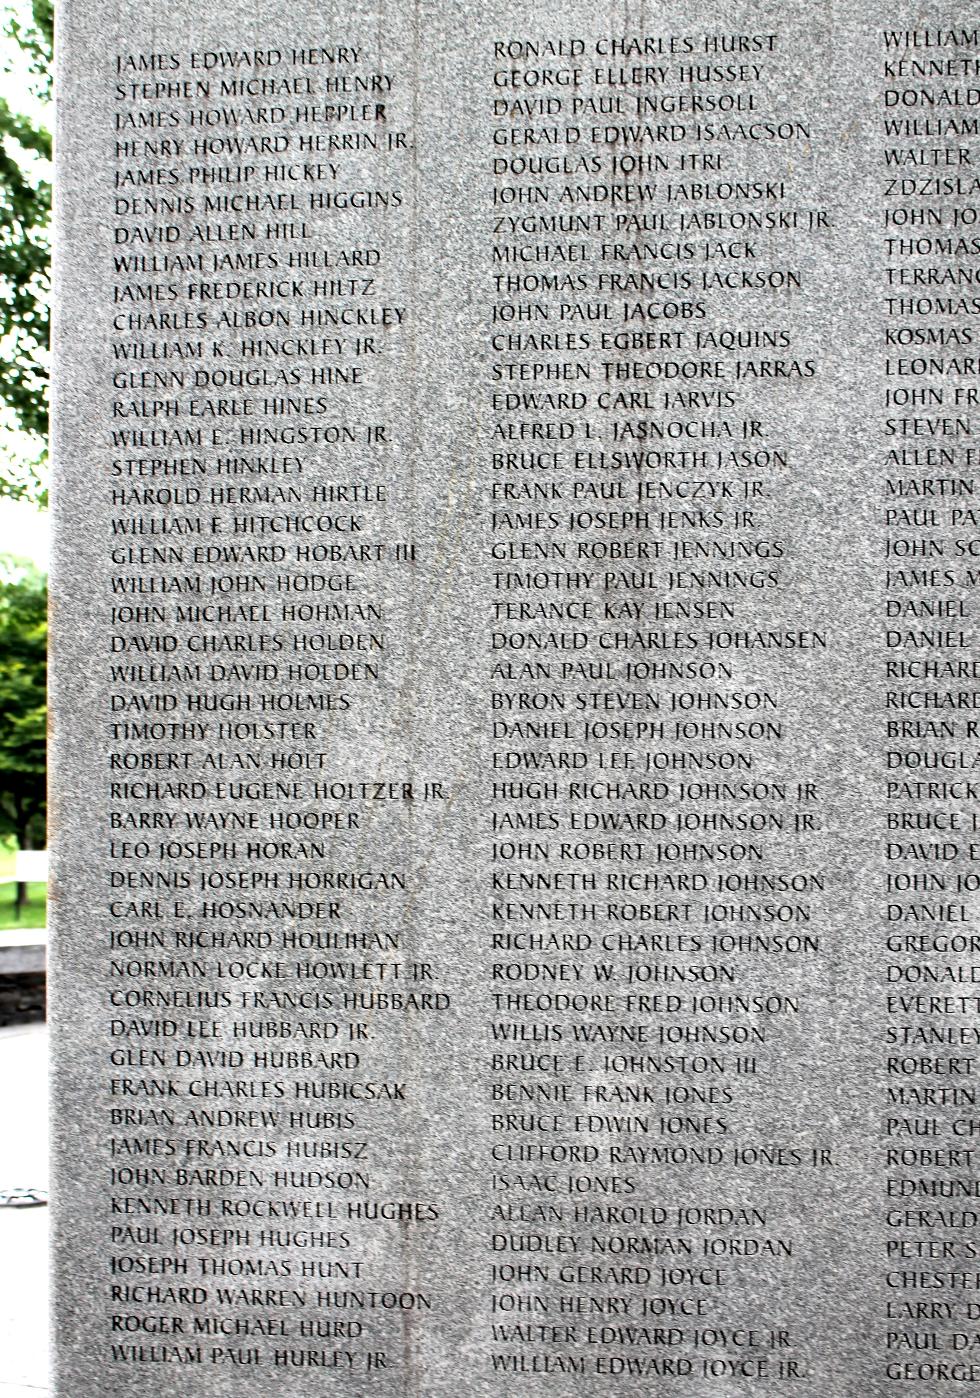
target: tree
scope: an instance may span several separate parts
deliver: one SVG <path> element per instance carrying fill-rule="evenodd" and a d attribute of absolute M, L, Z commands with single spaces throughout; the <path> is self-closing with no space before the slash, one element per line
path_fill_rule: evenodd
<path fill-rule="evenodd" d="M 42 505 L 46 503 L 44 476 L 47 452 L 49 370 L 48 366 L 51 186 L 48 174 L 52 140 L 42 118 L 51 96 L 53 45 L 53 0 L 30 0 L 30 19 L 11 17 L 6 32 L 28 73 L 26 94 L 42 116 L 16 111 L 5 97 L 0 97 L 0 401 L 7 409 L 8 423 L 26 434 L 17 445 L 7 445 L 0 473 L 0 495 L 31 499 Z"/>
<path fill-rule="evenodd" d="M 14 835 L 21 850 L 45 847 L 46 808 L 47 580 L 29 563 L 8 558 L 0 560 L 0 835 Z M 26 885 L 17 883 L 18 916 L 26 896 Z"/>

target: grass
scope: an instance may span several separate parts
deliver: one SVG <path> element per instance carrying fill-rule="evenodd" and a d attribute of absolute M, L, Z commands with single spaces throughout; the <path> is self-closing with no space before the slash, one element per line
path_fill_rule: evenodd
<path fill-rule="evenodd" d="M 16 841 L 11 837 L 0 837 L 0 878 L 12 878 L 15 873 L 15 862 L 17 847 Z"/>
<path fill-rule="evenodd" d="M 18 919 L 15 904 L 17 884 L 0 882 L 0 931 L 7 931 L 19 928 L 42 928 L 47 926 L 46 905 L 47 887 L 43 882 L 30 882 L 27 886 L 27 898 Z M 13 879 L 15 875 L 16 841 L 10 836 L 0 838 L 0 880 Z"/>
<path fill-rule="evenodd" d="M 16 914 L 15 903 L 17 884 L 0 884 L 0 931 L 6 931 L 18 928 L 37 928 L 46 926 L 46 884 L 39 882 L 27 884 L 27 899 L 18 918 Z"/>

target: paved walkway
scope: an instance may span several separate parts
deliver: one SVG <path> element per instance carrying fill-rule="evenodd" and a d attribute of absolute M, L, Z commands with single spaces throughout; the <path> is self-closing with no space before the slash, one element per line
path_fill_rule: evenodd
<path fill-rule="evenodd" d="M 47 946 L 48 940 L 48 931 L 47 927 L 37 928 L 17 926 L 13 928 L 0 930 L 0 947 L 13 947 L 29 945 L 38 945 Z"/>
<path fill-rule="evenodd" d="M 24 1209 L 0 1208 L 0 1398 L 48 1398 L 48 1208 Z M 47 1190 L 47 1028 L 42 1023 L 0 1030 L 0 1190 L 27 1186 Z"/>

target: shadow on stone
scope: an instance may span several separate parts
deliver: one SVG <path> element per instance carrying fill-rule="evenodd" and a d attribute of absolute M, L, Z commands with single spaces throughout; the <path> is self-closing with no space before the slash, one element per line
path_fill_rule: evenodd
<path fill-rule="evenodd" d="M 15 975 L 0 975 L 0 1028 L 17 1025 L 44 1021 L 46 1014 L 46 975 L 42 972 Z"/>

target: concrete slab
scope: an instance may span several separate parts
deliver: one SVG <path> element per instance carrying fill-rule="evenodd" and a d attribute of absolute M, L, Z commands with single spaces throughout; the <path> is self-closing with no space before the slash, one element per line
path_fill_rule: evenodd
<path fill-rule="evenodd" d="M 14 975 L 44 971 L 46 966 L 48 933 L 46 928 L 33 928 L 24 926 L 0 931 L 0 975 Z"/>
<path fill-rule="evenodd" d="M 40 972 L 46 970 L 46 948 L 42 945 L 34 945 L 4 946 L 0 945 L 0 975 L 17 975 Z"/>

